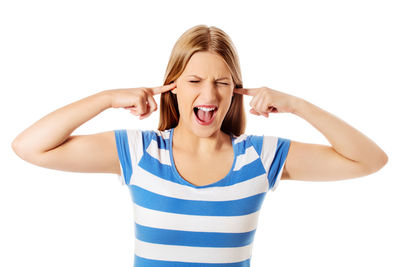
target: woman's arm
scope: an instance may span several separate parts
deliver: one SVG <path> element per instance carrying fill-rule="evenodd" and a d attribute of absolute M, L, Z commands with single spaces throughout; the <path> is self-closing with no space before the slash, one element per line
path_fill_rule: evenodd
<path fill-rule="evenodd" d="M 249 105 L 253 108 L 249 111 L 255 115 L 262 115 L 268 119 L 270 113 L 292 113 L 306 120 L 326 137 L 332 146 L 304 143 L 291 140 L 281 179 L 286 179 L 310 181 L 331 181 L 364 176 L 375 172 L 384 166 L 388 160 L 388 157 L 383 150 L 370 139 L 354 128 L 333 115 L 310 103 L 301 98 L 294 96 L 266 87 L 246 89 L 234 89 L 235 93 L 254 96 Z"/>
<path fill-rule="evenodd" d="M 13 141 L 12 146 L 15 152 L 22 157 L 25 155 L 39 154 L 50 150 L 58 146 L 64 142 L 76 128 L 94 117 L 103 111 L 111 107 L 111 98 L 108 90 L 103 91 L 87 97 L 58 109 L 52 112 L 33 124 L 18 135 Z"/>
<path fill-rule="evenodd" d="M 171 90 L 177 86 L 173 83 L 168 85 L 153 87 L 146 87 L 106 90 L 87 97 L 56 110 L 41 119 L 18 135 L 12 143 L 12 147 L 18 156 L 27 161 L 40 166 L 48 168 L 70 171 L 85 172 L 119 172 L 118 160 L 113 130 L 106 132 L 90 135 L 80 135 L 70 136 L 75 129 L 108 108 L 122 108 L 129 109 L 133 115 L 139 115 L 141 119 L 148 117 L 153 112 L 157 109 L 157 104 L 153 96 Z"/>
<path fill-rule="evenodd" d="M 309 122 L 313 126 L 325 136 L 332 146 L 335 151 L 348 159 L 359 163 L 369 170 L 374 171 L 381 168 L 388 161 L 388 157 L 382 149 L 370 139 L 359 131 L 332 114 L 301 98 L 295 98 L 293 114 L 295 114 Z"/>

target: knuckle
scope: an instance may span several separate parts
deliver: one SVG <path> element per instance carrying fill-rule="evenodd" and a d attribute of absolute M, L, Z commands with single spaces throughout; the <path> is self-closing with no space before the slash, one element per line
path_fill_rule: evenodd
<path fill-rule="evenodd" d="M 138 94 L 139 95 L 135 95 L 134 97 L 134 101 L 137 103 L 139 103 L 142 97 Z"/>
<path fill-rule="evenodd" d="M 141 90 L 139 90 L 137 94 L 138 94 L 138 96 L 142 97 L 146 95 L 146 92 L 142 87 Z"/>

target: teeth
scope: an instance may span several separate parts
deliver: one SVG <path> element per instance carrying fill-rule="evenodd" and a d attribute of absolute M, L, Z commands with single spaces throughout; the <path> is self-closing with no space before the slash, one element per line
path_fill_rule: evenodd
<path fill-rule="evenodd" d="M 215 107 L 213 108 L 199 107 L 195 107 L 204 111 L 210 111 L 215 110 Z"/>

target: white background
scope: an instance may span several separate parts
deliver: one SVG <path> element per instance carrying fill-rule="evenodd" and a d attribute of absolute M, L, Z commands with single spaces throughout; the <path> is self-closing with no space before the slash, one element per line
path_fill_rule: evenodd
<path fill-rule="evenodd" d="M 330 182 L 281 181 L 276 191 L 268 194 L 264 202 L 255 238 L 251 265 L 255 267 L 272 266 L 400 266 L 399 252 L 400 242 L 398 152 L 398 99 L 400 66 L 399 10 L 394 1 L 233 1 L 2 1 L 0 5 L 0 70 L 2 134 L 1 143 L 2 171 L 0 189 L 0 266 L 122 266 L 132 266 L 134 254 L 133 206 L 127 188 L 121 185 L 117 175 L 107 174 L 66 172 L 39 167 L 22 160 L 11 150 L 11 142 L 22 131 L 44 116 L 56 109 L 103 90 L 161 85 L 171 50 L 175 42 L 184 31 L 198 24 L 219 27 L 231 37 L 238 51 L 242 70 L 244 87 L 250 88 L 264 86 L 303 98 L 344 120 L 376 142 L 389 156 L 389 163 L 378 172 L 361 178 Z M 250 114 L 249 97 L 244 95 L 248 121 L 246 133 L 274 135 L 303 142 L 329 144 L 326 138 L 306 121 L 292 114 L 271 114 L 269 118 Z M 142 121 L 123 109 L 108 109 L 75 130 L 73 134 L 89 134 L 109 130 L 129 128 L 157 129 L 159 111 Z M 159 106 L 159 94 L 156 99 Z"/>

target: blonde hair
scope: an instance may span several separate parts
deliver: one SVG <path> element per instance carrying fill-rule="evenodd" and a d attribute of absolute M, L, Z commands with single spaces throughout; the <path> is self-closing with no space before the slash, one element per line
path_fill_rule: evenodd
<path fill-rule="evenodd" d="M 225 61 L 230 71 L 236 88 L 243 88 L 242 79 L 238 56 L 235 48 L 231 39 L 225 32 L 215 26 L 198 25 L 189 29 L 182 34 L 173 47 L 167 67 L 164 80 L 164 85 L 172 83 L 182 74 L 189 60 L 194 53 L 201 51 L 207 51 L 219 54 Z M 246 125 L 246 119 L 243 101 L 243 95 L 239 94 L 233 94 L 232 101 L 230 106 L 221 126 L 221 130 L 227 134 L 231 133 L 238 136 L 244 133 Z M 160 99 L 160 118 L 158 128 L 161 131 L 172 128 L 177 126 L 179 121 L 179 113 L 176 95 L 169 91 L 161 94 Z"/>

